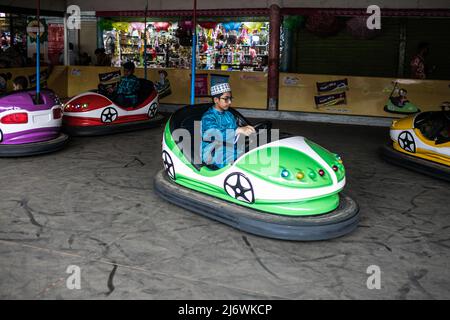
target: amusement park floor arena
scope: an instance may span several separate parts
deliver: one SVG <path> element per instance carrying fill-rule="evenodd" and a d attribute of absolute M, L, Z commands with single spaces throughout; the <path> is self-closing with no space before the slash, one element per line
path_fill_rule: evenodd
<path fill-rule="evenodd" d="M 449 237 L 450 219 L 449 203 L 450 191 L 448 183 L 384 162 L 378 155 L 378 149 L 388 142 L 388 128 L 297 122 L 274 121 L 274 128 L 304 136 L 341 156 L 347 169 L 346 192 L 359 203 L 361 220 L 357 229 L 344 237 L 318 242 L 297 242 L 268 239 L 241 232 L 225 225 L 186 211 L 161 199 L 153 191 L 153 177 L 162 168 L 161 155 L 162 128 L 98 137 L 72 138 L 67 147 L 59 152 L 42 156 L 0 159 L 2 182 L 0 190 L 0 299 L 450 299 Z M 379 289 L 368 286 L 374 266 L 380 268 Z M 69 278 L 74 267 L 81 276 L 76 286 L 69 286 Z"/>

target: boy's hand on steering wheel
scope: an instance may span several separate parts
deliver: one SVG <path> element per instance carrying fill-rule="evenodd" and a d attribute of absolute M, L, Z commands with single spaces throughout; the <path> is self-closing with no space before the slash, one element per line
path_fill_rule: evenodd
<path fill-rule="evenodd" d="M 248 125 L 246 126 L 245 126 L 237 128 L 236 133 L 237 134 L 242 134 L 246 136 L 248 136 L 252 134 L 252 133 L 256 133 L 255 127 Z"/>

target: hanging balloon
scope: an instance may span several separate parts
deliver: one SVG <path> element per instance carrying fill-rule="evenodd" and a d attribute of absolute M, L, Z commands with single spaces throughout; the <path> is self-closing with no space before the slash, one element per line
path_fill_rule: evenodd
<path fill-rule="evenodd" d="M 207 29 L 215 29 L 217 25 L 217 23 L 215 22 L 200 22 L 198 23 L 202 28 Z"/>
<path fill-rule="evenodd" d="M 167 22 L 154 22 L 153 25 L 155 29 L 156 32 L 167 31 L 171 25 L 171 23 Z"/>
<path fill-rule="evenodd" d="M 285 16 L 283 20 L 283 27 L 287 28 L 289 30 L 293 30 L 297 29 L 303 24 L 305 19 L 304 18 L 303 16 Z"/>
<path fill-rule="evenodd" d="M 263 22 L 243 22 L 244 26 L 245 26 L 249 33 L 253 33 L 255 30 L 259 32 L 262 26 L 263 26 Z"/>
<path fill-rule="evenodd" d="M 118 31 L 125 32 L 129 32 L 130 27 L 131 27 L 130 23 L 126 22 L 115 22 L 113 23 L 112 24 L 113 28 L 117 30 Z"/>
<path fill-rule="evenodd" d="M 346 31 L 352 36 L 357 39 L 371 39 L 377 36 L 381 33 L 381 30 L 377 29 L 371 29 L 367 28 L 367 17 L 365 16 L 356 16 L 346 21 Z"/>
<path fill-rule="evenodd" d="M 322 13 L 318 12 L 308 16 L 306 23 L 306 29 L 312 33 L 318 36 L 324 37 L 336 35 L 340 30 L 342 28 L 342 24 L 336 16 Z"/>
<path fill-rule="evenodd" d="M 144 23 L 141 23 L 137 22 L 135 23 L 131 23 L 132 30 L 133 29 L 138 31 L 142 31 L 141 32 L 145 29 L 145 27 Z"/>
<path fill-rule="evenodd" d="M 223 23 L 222 25 L 226 32 L 234 31 L 238 31 L 242 24 L 241 22 L 230 22 L 226 23 Z"/>

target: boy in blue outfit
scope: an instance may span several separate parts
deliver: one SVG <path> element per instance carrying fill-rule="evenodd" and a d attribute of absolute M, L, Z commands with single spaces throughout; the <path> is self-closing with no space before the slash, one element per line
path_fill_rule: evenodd
<path fill-rule="evenodd" d="M 204 114 L 201 121 L 202 133 L 202 161 L 209 165 L 214 165 L 221 168 L 230 163 L 234 162 L 243 150 L 238 150 L 236 143 L 237 137 L 240 133 L 246 136 L 256 132 L 253 126 L 249 126 L 238 127 L 235 116 L 227 109 L 231 106 L 232 100 L 231 89 L 228 83 L 222 83 L 211 87 L 211 94 L 213 97 L 214 105 L 209 108 Z"/>
<path fill-rule="evenodd" d="M 115 90 L 110 90 L 109 94 L 113 94 L 113 99 L 118 105 L 126 107 L 133 107 L 137 105 L 138 99 L 138 94 L 140 86 L 139 79 L 134 75 L 135 67 L 134 62 L 127 62 L 123 65 L 124 71 L 124 75 L 121 79 Z"/>

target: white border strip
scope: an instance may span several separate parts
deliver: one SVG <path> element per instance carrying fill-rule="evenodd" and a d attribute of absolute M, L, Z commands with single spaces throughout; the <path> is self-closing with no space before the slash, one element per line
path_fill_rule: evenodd
<path fill-rule="evenodd" d="M 281 111 L 273 111 L 257 109 L 248 109 L 236 108 L 236 110 L 246 117 L 251 118 L 260 118 L 276 120 L 306 121 L 313 122 L 318 122 L 339 124 L 360 125 L 367 126 L 390 127 L 392 121 L 397 118 L 380 117 L 345 115 L 326 114 L 301 112 Z M 172 104 L 160 104 L 158 110 L 162 112 L 173 112 L 186 105 Z"/>

